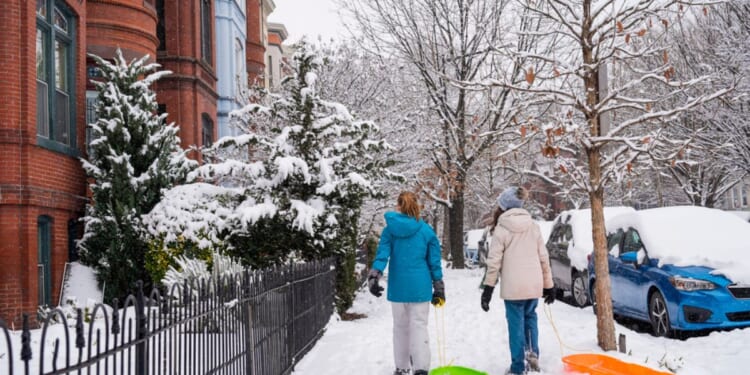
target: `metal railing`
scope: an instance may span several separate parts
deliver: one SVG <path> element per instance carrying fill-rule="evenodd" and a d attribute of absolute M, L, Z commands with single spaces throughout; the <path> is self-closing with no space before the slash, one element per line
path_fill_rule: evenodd
<path fill-rule="evenodd" d="M 174 286 L 167 291 L 156 289 L 145 295 L 140 283 L 137 293 L 126 298 L 121 307 L 116 299 L 111 307 L 99 304 L 90 311 L 77 310 L 74 317 L 69 317 L 59 308 L 48 313 L 39 330 L 29 330 L 28 314 L 24 316 L 23 328 L 19 336 L 17 331 L 9 331 L 5 323 L 0 319 L 0 374 L 137 374 L 245 374 L 262 375 L 289 374 L 297 362 L 313 345 L 321 335 L 334 309 L 335 270 L 333 258 L 309 263 L 289 265 L 256 271 L 251 271 L 217 280 L 203 280 Z"/>

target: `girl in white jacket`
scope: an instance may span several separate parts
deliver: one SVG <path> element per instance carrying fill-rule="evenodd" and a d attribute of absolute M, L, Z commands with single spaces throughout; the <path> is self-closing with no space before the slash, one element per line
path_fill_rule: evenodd
<path fill-rule="evenodd" d="M 499 278 L 501 286 L 500 296 L 504 299 L 512 362 L 507 374 L 523 374 L 526 370 L 539 371 L 538 360 L 539 356 L 537 318 L 536 309 L 539 297 L 544 297 L 547 304 L 554 302 L 554 293 L 548 253 L 538 225 L 533 221 L 528 211 L 521 207 L 529 195 L 523 187 L 509 187 L 497 199 L 497 207 L 491 229 L 492 239 L 487 260 L 487 270 L 483 283 L 481 306 L 484 311 L 488 311 L 494 288 Z"/>

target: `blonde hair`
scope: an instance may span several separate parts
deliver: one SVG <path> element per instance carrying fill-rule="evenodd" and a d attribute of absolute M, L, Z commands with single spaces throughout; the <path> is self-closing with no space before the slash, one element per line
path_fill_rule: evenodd
<path fill-rule="evenodd" d="M 416 194 L 406 191 L 401 193 L 398 197 L 397 202 L 400 208 L 400 212 L 419 220 L 420 216 L 420 207 L 417 198 Z"/>

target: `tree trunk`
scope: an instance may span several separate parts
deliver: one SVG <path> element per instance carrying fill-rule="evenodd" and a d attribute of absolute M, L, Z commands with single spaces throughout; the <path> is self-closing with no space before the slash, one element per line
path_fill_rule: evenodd
<path fill-rule="evenodd" d="M 465 268 L 464 260 L 463 241 L 463 225 L 464 203 L 463 189 L 456 189 L 456 194 L 452 201 L 452 206 L 449 210 L 450 253 L 452 260 L 452 268 L 457 269 L 461 269 Z"/>
<path fill-rule="evenodd" d="M 595 272 L 596 276 L 595 287 L 597 323 L 597 334 L 598 344 L 604 351 L 616 350 L 616 341 L 614 328 L 610 278 L 609 279 L 608 256 L 603 210 L 604 192 L 600 186 L 598 189 L 589 192 L 589 198 L 591 207 L 595 264 Z M 599 149 L 595 148 L 587 151 L 589 160 L 590 179 L 593 186 L 599 186 L 601 171 Z"/>
<path fill-rule="evenodd" d="M 442 229 L 442 247 L 441 252 L 443 259 L 449 259 L 450 251 L 450 211 L 449 206 L 441 205 L 444 219 Z"/>

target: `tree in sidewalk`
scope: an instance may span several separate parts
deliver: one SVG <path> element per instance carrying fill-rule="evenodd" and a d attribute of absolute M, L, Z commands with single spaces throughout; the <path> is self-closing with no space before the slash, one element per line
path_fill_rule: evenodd
<path fill-rule="evenodd" d="M 463 235 L 466 186 L 478 159 L 494 145 L 500 147 L 499 154 L 511 153 L 517 146 L 518 133 L 530 134 L 535 130 L 523 124 L 524 94 L 513 95 L 508 88 L 490 86 L 468 87 L 465 83 L 478 81 L 500 74 L 515 82 L 524 80 L 524 74 L 520 62 L 527 59 L 511 60 L 506 53 L 494 53 L 498 48 L 503 51 L 509 48 L 530 52 L 534 47 L 534 36 L 515 37 L 515 29 L 507 27 L 516 16 L 510 1 L 484 0 L 461 1 L 453 0 L 341 0 L 350 13 L 353 26 L 359 30 L 360 40 L 365 47 L 379 54 L 396 57 L 417 74 L 435 120 L 425 138 L 413 140 L 422 144 L 428 151 L 431 165 L 419 170 L 427 173 L 434 169 L 439 172 L 439 177 L 421 181 L 423 193 L 447 209 L 448 238 L 453 268 L 463 268 Z M 530 19 L 521 15 L 524 22 L 519 28 L 529 30 L 538 27 Z M 440 190 L 432 190 L 430 186 L 440 186 Z"/>
<path fill-rule="evenodd" d="M 690 5 L 691 1 L 645 0 L 634 2 L 542 0 L 524 3 L 525 8 L 548 26 L 549 33 L 539 43 L 556 44 L 554 53 L 534 55 L 529 58 L 546 63 L 542 70 L 529 71 L 528 82 L 536 82 L 537 86 L 497 82 L 520 92 L 533 93 L 546 103 L 543 155 L 555 160 L 555 171 L 587 194 L 592 213 L 596 282 L 594 286 L 597 303 L 597 336 L 599 345 L 605 350 L 615 350 L 615 343 L 603 209 L 606 188 L 626 180 L 640 166 L 648 167 L 655 162 L 677 160 L 690 139 L 668 138 L 663 130 L 679 115 L 727 93 L 730 88 L 714 89 L 714 71 L 688 79 L 670 63 L 666 34 L 670 32 L 675 18 L 680 16 Z"/>
<path fill-rule="evenodd" d="M 196 164 L 187 158 L 177 135 L 178 128 L 172 124 L 165 124 L 166 114 L 158 115 L 155 94 L 149 86 L 170 71 L 157 71 L 159 65 L 148 63 L 149 55 L 127 62 L 118 48 L 113 62 L 93 55 L 104 80 L 95 82 L 99 95 L 96 109 L 98 121 L 91 124 L 92 136 L 88 158 L 82 160 L 83 167 L 91 181 L 92 201 L 86 208 L 84 235 L 78 244 L 82 261 L 96 269 L 98 281 L 105 287 L 105 299 L 120 298 L 132 292 L 138 280 L 143 280 L 146 286 L 151 285 L 151 280 L 144 267 L 147 246 L 142 219 L 162 198 L 163 191 L 181 182 Z"/>
<path fill-rule="evenodd" d="M 342 313 L 351 305 L 356 285 L 354 262 L 357 245 L 358 221 L 364 200 L 382 194 L 382 184 L 392 176 L 387 169 L 389 161 L 375 156 L 390 148 L 384 140 L 375 138 L 379 129 L 373 122 L 357 120 L 344 105 L 322 99 L 317 88 L 318 73 L 322 60 L 306 42 L 296 45 L 293 63 L 294 74 L 283 81 L 281 91 L 261 98 L 261 102 L 252 104 L 232 113 L 233 122 L 244 134 L 221 139 L 203 153 L 207 162 L 191 174 L 190 179 L 202 181 L 170 190 L 163 204 L 156 207 L 147 218 L 150 233 L 167 241 L 191 241 L 199 247 L 223 246 L 228 255 L 238 258 L 247 266 L 258 268 L 294 261 L 314 260 L 333 256 L 337 257 L 337 309 Z M 191 207 L 198 207 L 215 219 L 209 222 L 191 213 Z"/>

